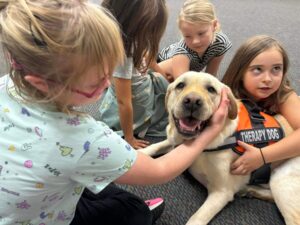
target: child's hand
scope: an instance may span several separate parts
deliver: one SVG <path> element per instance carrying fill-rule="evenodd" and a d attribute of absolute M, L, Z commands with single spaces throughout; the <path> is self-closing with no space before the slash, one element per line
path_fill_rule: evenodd
<path fill-rule="evenodd" d="M 138 149 L 147 147 L 150 143 L 148 141 L 140 139 L 135 139 L 137 138 L 133 137 L 129 139 L 126 139 L 126 140 L 134 149 Z"/>
<path fill-rule="evenodd" d="M 205 130 L 211 129 L 215 130 L 218 132 L 222 130 L 224 126 L 224 124 L 228 114 L 229 100 L 227 96 L 228 90 L 225 88 L 222 89 L 221 97 L 221 101 L 219 106 L 217 110 L 213 115 L 210 121 L 209 127 Z"/>
<path fill-rule="evenodd" d="M 172 75 L 168 74 L 164 75 L 164 77 L 169 81 L 167 82 L 172 83 L 174 81 L 174 77 Z"/>
<path fill-rule="evenodd" d="M 259 149 L 248 144 L 240 141 L 238 141 L 238 145 L 244 148 L 245 149 L 245 153 L 231 164 L 231 173 L 237 175 L 244 175 L 249 174 L 256 169 L 263 165 L 264 161 L 263 160 Z"/>

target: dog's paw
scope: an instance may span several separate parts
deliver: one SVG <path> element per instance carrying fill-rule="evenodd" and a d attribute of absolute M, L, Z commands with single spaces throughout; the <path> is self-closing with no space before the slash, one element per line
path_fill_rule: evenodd
<path fill-rule="evenodd" d="M 139 149 L 139 151 L 147 155 L 152 156 L 157 156 L 161 154 L 163 154 L 169 151 L 171 146 L 168 140 L 164 140 L 164 141 L 153 144 L 150 145 L 145 148 L 141 149 Z"/>
<path fill-rule="evenodd" d="M 203 222 L 197 219 L 192 219 L 192 218 L 185 224 L 188 225 L 207 225 L 207 223 L 203 223 Z"/>
<path fill-rule="evenodd" d="M 153 148 L 153 146 L 151 145 L 145 148 L 141 149 L 138 150 L 138 151 L 150 156 L 154 156 L 156 154 L 157 150 L 158 149 Z"/>
<path fill-rule="evenodd" d="M 200 216 L 196 214 L 198 213 L 195 214 L 190 218 L 186 224 L 187 225 L 207 225 L 208 223 L 208 221 L 203 221 L 203 218 L 202 217 L 198 217 Z"/>

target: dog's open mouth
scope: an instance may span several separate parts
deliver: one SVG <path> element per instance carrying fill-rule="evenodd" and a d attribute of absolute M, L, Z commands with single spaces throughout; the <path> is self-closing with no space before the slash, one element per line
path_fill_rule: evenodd
<path fill-rule="evenodd" d="M 194 136 L 200 133 L 207 125 L 209 120 L 201 121 L 191 116 L 182 118 L 176 118 L 173 114 L 173 116 L 177 130 L 181 135 L 187 136 L 189 137 Z"/>

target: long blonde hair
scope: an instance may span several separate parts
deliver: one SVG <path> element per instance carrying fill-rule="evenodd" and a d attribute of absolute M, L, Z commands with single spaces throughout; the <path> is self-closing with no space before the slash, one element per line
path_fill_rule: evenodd
<path fill-rule="evenodd" d="M 8 57 L 11 64 L 9 73 L 15 85 L 18 94 L 28 101 L 49 102 L 56 102 L 55 99 L 64 96 L 68 93 L 69 88 L 78 82 L 84 72 L 92 66 L 98 66 L 100 74 L 103 74 L 104 66 L 109 67 L 109 74 L 111 74 L 116 65 L 121 62 L 124 56 L 124 52 L 122 40 L 118 26 L 110 13 L 106 10 L 85 0 L 0 0 L 0 40 L 4 50 Z M 36 89 L 23 78 L 26 74 L 36 75 L 48 80 L 53 80 L 65 86 L 64 95 L 58 95 L 54 84 L 49 90 L 49 93 L 46 94 Z M 57 106 L 60 110 L 64 111 L 64 103 Z"/>

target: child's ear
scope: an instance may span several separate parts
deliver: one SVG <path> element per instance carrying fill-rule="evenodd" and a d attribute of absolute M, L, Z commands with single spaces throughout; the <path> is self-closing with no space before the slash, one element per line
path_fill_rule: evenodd
<path fill-rule="evenodd" d="M 46 93 L 50 90 L 49 89 L 47 82 L 43 78 L 33 75 L 25 75 L 24 79 L 34 87 L 39 90 Z"/>
<path fill-rule="evenodd" d="M 216 31 L 218 24 L 218 20 L 213 20 L 213 24 L 212 22 L 214 33 Z"/>

